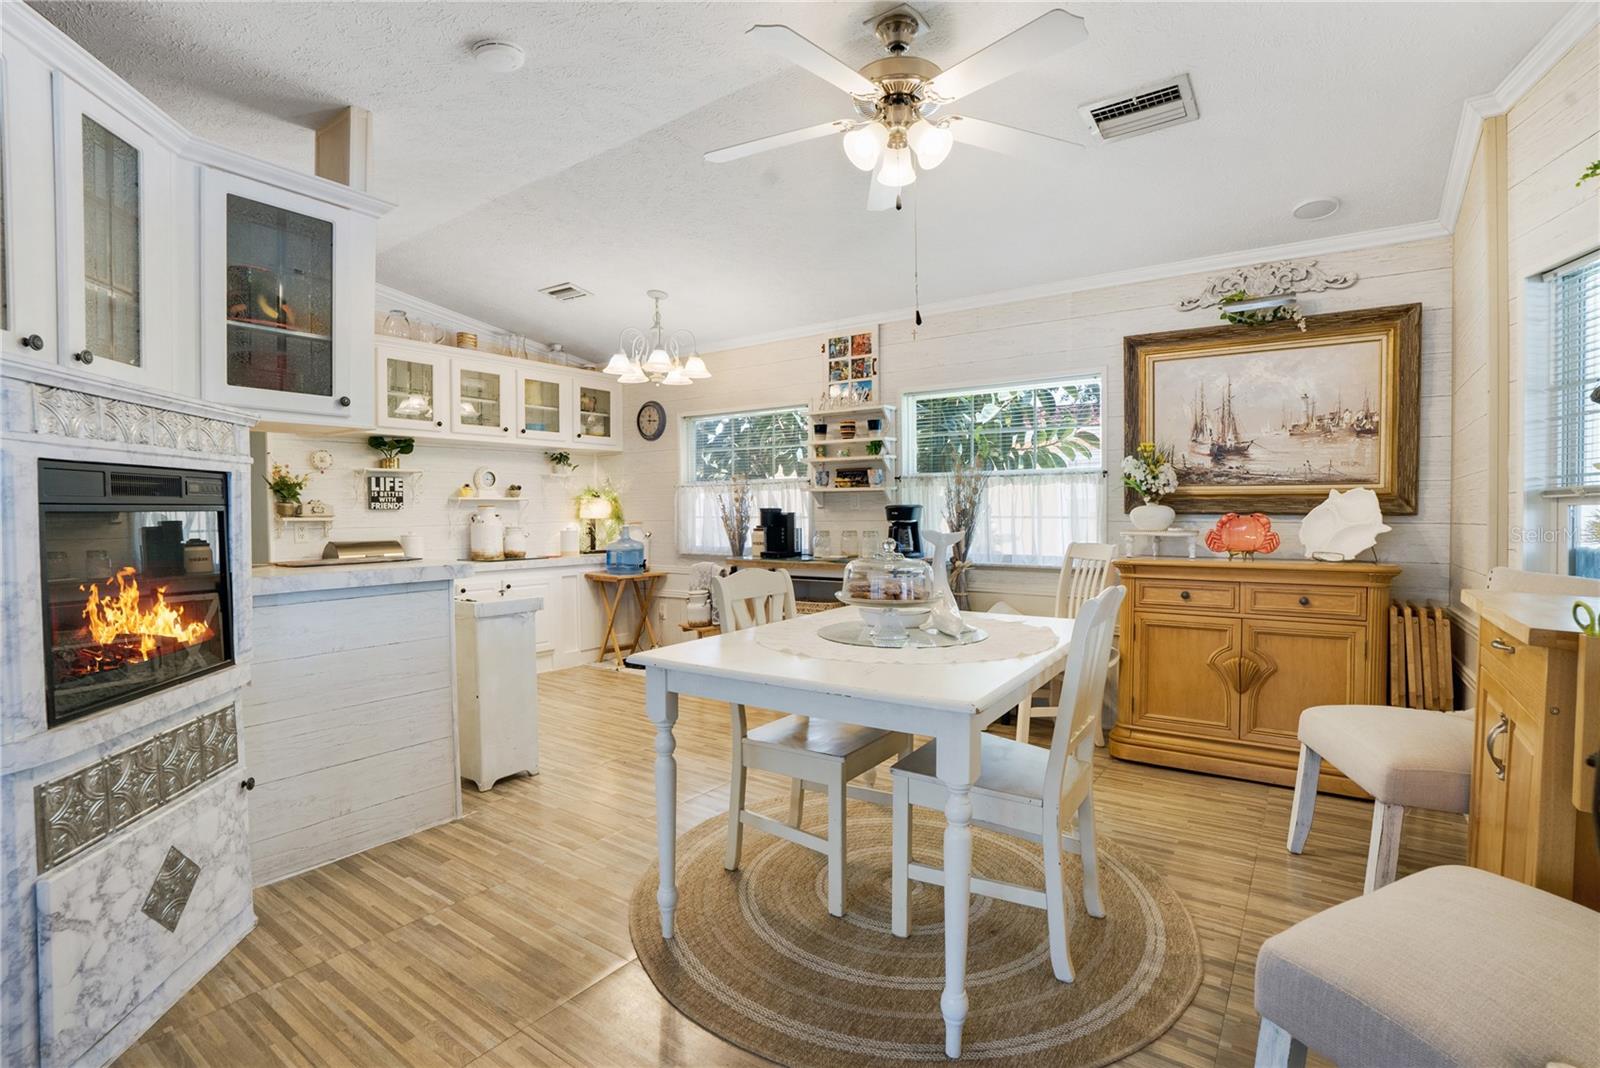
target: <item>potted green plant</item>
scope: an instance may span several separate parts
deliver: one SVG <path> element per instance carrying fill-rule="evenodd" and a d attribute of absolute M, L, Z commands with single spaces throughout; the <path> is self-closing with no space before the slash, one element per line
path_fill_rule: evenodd
<path fill-rule="evenodd" d="M 578 465 L 572 458 L 570 452 L 563 450 L 545 452 L 546 459 L 550 464 L 552 474 L 559 475 L 571 474 L 577 470 Z"/>
<path fill-rule="evenodd" d="M 1303 313 L 1291 296 L 1285 302 L 1269 306 L 1230 310 L 1233 306 L 1248 302 L 1255 302 L 1262 299 L 1253 296 L 1244 290 L 1239 290 L 1220 299 L 1218 305 L 1221 320 L 1234 325 L 1261 326 L 1276 322 L 1293 322 L 1302 332 L 1307 328 Z"/>
<path fill-rule="evenodd" d="M 273 463 L 270 476 L 264 476 L 264 480 L 275 499 L 275 510 L 279 516 L 290 517 L 299 514 L 301 494 L 309 482 L 310 474 L 296 475 L 287 465 L 280 463 Z"/>
<path fill-rule="evenodd" d="M 415 439 L 408 437 L 391 437 L 379 435 L 373 435 L 368 438 L 368 446 L 382 454 L 377 466 L 383 469 L 395 469 L 399 467 L 400 457 L 411 454 L 415 447 Z"/>
<path fill-rule="evenodd" d="M 874 457 L 879 456 L 883 451 L 884 443 L 881 441 L 869 441 L 866 444 L 867 455 Z"/>
<path fill-rule="evenodd" d="M 574 497 L 576 516 L 586 524 L 588 531 L 588 546 L 584 551 L 593 552 L 616 537 L 624 521 L 624 514 L 617 491 L 608 480 L 596 486 L 587 486 Z"/>

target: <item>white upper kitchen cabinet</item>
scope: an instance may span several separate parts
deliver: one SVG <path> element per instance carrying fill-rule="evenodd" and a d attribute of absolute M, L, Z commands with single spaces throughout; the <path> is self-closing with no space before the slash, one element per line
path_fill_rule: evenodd
<path fill-rule="evenodd" d="M 450 429 L 450 409 L 451 379 L 449 355 L 433 345 L 394 338 L 379 337 L 376 346 L 376 426 L 419 436 L 448 433 Z"/>
<path fill-rule="evenodd" d="M 532 442 L 557 443 L 571 443 L 574 437 L 572 403 L 574 383 L 572 376 L 553 367 L 536 363 L 518 368 L 517 385 L 516 431 L 521 439 Z"/>
<path fill-rule="evenodd" d="M 575 376 L 573 426 L 573 441 L 581 448 L 603 448 L 617 446 L 620 440 L 620 429 L 617 423 L 620 412 L 620 392 L 613 380 L 597 373 L 580 373 Z"/>
<path fill-rule="evenodd" d="M 35 52 L 8 44 L 0 60 L 0 355 L 56 362 L 59 338 L 56 299 L 55 242 L 55 196 L 53 176 L 53 125 L 50 104 L 50 68 Z"/>
<path fill-rule="evenodd" d="M 517 369 L 512 360 L 487 358 L 456 358 L 451 361 L 453 386 L 452 393 L 451 428 L 454 433 L 470 437 L 487 438 L 508 442 L 517 440 L 512 433 L 516 401 Z"/>
<path fill-rule="evenodd" d="M 375 221 L 387 205 L 337 184 L 242 159 L 215 146 L 204 145 L 196 154 L 200 164 L 200 264 L 199 305 L 202 395 L 209 399 L 257 412 L 266 424 L 368 427 L 373 411 Z"/>

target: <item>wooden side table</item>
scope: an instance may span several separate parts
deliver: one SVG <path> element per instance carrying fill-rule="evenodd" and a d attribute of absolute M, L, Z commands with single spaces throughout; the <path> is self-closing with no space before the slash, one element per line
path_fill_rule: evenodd
<path fill-rule="evenodd" d="M 606 604 L 606 623 L 598 662 L 603 662 L 611 649 L 618 666 L 622 666 L 625 657 L 640 651 L 643 638 L 648 635 L 652 647 L 659 644 L 650 617 L 650 610 L 655 599 L 658 580 L 666 577 L 666 573 L 653 571 L 630 574 L 616 574 L 604 571 L 585 572 L 586 579 L 600 587 L 602 598 Z M 616 614 L 630 586 L 641 613 L 640 626 L 626 647 L 615 632 Z M 607 594 L 607 586 L 614 592 Z"/>
<path fill-rule="evenodd" d="M 711 636 L 721 633 L 721 628 L 719 624 L 709 624 L 697 625 L 684 622 L 679 624 L 681 631 L 694 634 L 696 639 L 703 637 Z"/>

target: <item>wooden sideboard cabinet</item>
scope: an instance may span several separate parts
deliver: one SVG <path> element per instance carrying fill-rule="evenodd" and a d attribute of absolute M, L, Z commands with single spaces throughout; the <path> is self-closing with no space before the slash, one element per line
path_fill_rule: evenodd
<path fill-rule="evenodd" d="M 1593 639 L 1582 639 L 1570 616 L 1573 596 L 1464 590 L 1462 601 L 1479 612 L 1476 725 L 1469 823 L 1470 864 L 1600 909 L 1600 858 L 1591 816 L 1592 790 L 1583 761 L 1595 743 L 1595 733 L 1581 722 L 1600 702 L 1600 669 L 1589 661 L 1600 653 Z M 1585 598 L 1599 610 L 1600 599 Z"/>
<path fill-rule="evenodd" d="M 1298 758 L 1297 726 L 1301 711 L 1314 705 L 1386 703 L 1389 584 L 1400 569 L 1394 565 L 1278 560 L 1238 562 L 1168 558 L 1124 558 L 1115 562 L 1127 590 L 1120 626 L 1119 716 L 1108 742 L 1112 757 L 1292 786 Z M 1322 791 L 1366 796 L 1328 764 L 1323 766 Z"/>

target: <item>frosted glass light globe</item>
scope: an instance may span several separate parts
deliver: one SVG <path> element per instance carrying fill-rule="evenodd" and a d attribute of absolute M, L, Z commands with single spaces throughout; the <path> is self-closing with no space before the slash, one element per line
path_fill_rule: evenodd
<path fill-rule="evenodd" d="M 880 123 L 874 121 L 847 132 L 842 139 L 843 148 L 850 162 L 860 170 L 871 171 L 875 168 L 890 138 L 889 130 Z"/>
<path fill-rule="evenodd" d="M 876 175 L 876 182 L 893 188 L 902 188 L 915 182 L 916 174 L 911 152 L 905 148 L 889 149 L 884 154 L 883 162 Z"/>
<path fill-rule="evenodd" d="M 935 125 L 925 120 L 920 120 L 907 131 L 907 143 L 914 152 L 917 164 L 923 169 L 931 170 L 935 168 L 947 158 L 953 145 L 953 136 L 947 128 Z"/>

